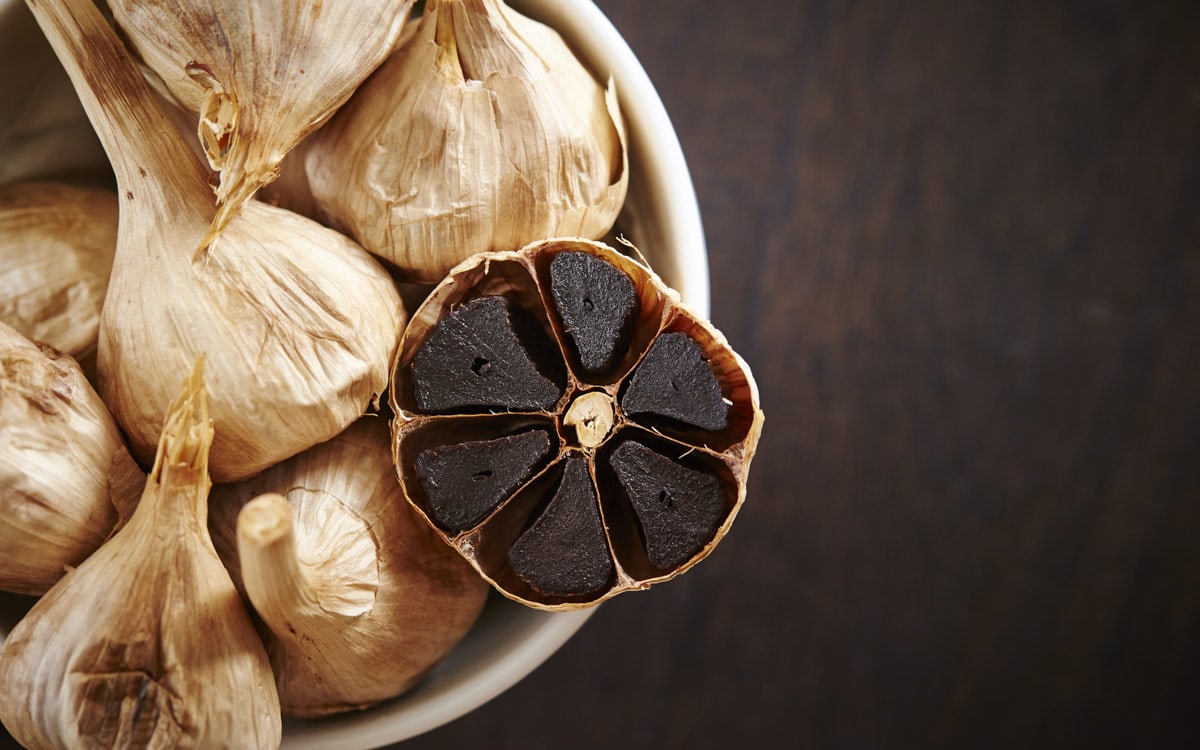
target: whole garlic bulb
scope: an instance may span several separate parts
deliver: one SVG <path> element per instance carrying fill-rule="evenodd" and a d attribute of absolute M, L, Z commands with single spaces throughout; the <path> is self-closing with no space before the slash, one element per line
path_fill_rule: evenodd
<path fill-rule="evenodd" d="M 210 468 L 217 482 L 241 479 L 340 432 L 376 403 L 386 384 L 389 361 L 407 317 L 393 280 L 379 261 L 341 234 L 295 214 L 254 200 L 247 203 L 211 245 L 205 240 L 214 215 L 206 168 L 178 136 L 151 89 L 91 0 L 32 1 L 28 2 L 70 77 L 114 167 L 121 204 L 118 244 L 100 326 L 97 364 L 100 393 L 129 438 L 133 454 L 145 463 L 152 459 L 162 421 L 179 383 L 198 356 L 205 356 L 216 430 Z"/>
<path fill-rule="evenodd" d="M 72 567 L 78 565 L 101 545 L 121 519 L 129 517 L 141 493 L 145 477 L 130 456 L 115 423 L 75 360 L 46 345 L 36 345 L 12 328 L 0 322 L 0 590 L 32 595 L 42 595 Z"/>
<path fill-rule="evenodd" d="M 15 738 L 28 748 L 135 747 L 278 747 L 282 731 L 278 699 L 267 656 L 244 606 L 213 546 L 206 527 L 209 483 L 207 463 L 213 432 L 199 363 L 167 415 L 155 462 L 142 497 L 128 524 L 47 592 L 11 632 L 0 651 L 0 719 Z"/>
<path fill-rule="evenodd" d="M 214 222 L 218 232 L 257 190 L 277 177 L 279 161 L 302 139 L 326 121 L 354 90 L 388 56 L 406 23 L 414 0 L 257 0 L 160 0 L 151 4 L 134 0 L 109 0 L 115 20 L 146 63 L 157 74 L 173 96 L 196 117 L 198 137 L 211 166 L 221 173 L 216 197 L 222 207 Z"/>
<path fill-rule="evenodd" d="M 385 419 L 368 417 L 358 421 L 344 433 L 242 483 L 216 486 L 212 495 L 210 523 L 214 543 L 270 632 L 267 643 L 285 715 L 312 717 L 366 707 L 405 692 L 452 649 L 474 623 L 485 600 L 488 586 L 454 549 L 443 543 L 405 502 L 391 462 L 390 433 Z"/>
<path fill-rule="evenodd" d="M 117 239 L 118 203 L 115 193 L 108 190 L 48 182 L 16 183 L 0 187 L 0 319 L 34 341 L 45 343 L 77 358 L 96 349 L 99 317 L 110 273 Z"/>
<path fill-rule="evenodd" d="M 555 31 L 508 8 L 501 0 L 428 0 L 416 27 L 397 50 L 313 139 L 305 161 L 313 195 L 324 217 L 371 251 L 395 263 L 409 281 L 439 281 L 455 263 L 481 251 L 514 249 L 547 236 L 600 237 L 610 229 L 624 202 L 628 179 L 624 127 L 613 88 L 600 85 Z"/>

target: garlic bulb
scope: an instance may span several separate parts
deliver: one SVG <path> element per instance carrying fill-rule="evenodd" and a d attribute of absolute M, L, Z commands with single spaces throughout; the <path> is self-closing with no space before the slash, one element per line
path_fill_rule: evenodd
<path fill-rule="evenodd" d="M 325 218 L 373 252 L 395 263 L 411 281 L 439 281 L 453 265 L 477 252 L 514 249 L 548 236 L 600 237 L 610 229 L 624 202 L 628 177 L 624 130 L 613 87 L 603 88 L 552 29 L 510 10 L 501 0 L 428 0 L 413 33 L 317 135 L 305 161 L 312 191 Z"/>
<path fill-rule="evenodd" d="M 145 479 L 127 451 L 116 424 L 74 360 L 46 345 L 35 345 L 11 327 L 0 322 L 0 590 L 40 596 L 64 575 L 67 569 L 80 563 L 103 543 L 121 518 L 127 518 L 135 507 Z"/>
<path fill-rule="evenodd" d="M 127 524 L 40 599 L 12 631 L 0 650 L 0 718 L 14 738 L 29 748 L 125 747 L 277 747 L 282 737 L 279 704 L 266 652 L 207 533 L 208 453 L 214 433 L 199 363 L 167 415 L 154 465 L 140 503 Z"/>
<path fill-rule="evenodd" d="M 218 231 L 260 187 L 274 180 L 282 156 L 328 119 L 391 51 L 406 22 L 414 0 L 376 0 L 366 3 L 349 0 L 165 0 L 149 3 L 133 0 L 109 0 L 114 18 L 147 65 L 158 75 L 172 95 L 197 117 L 197 134 L 212 167 L 221 173 L 216 197 L 221 206 L 214 229 Z"/>
<path fill-rule="evenodd" d="M 342 431 L 376 402 L 386 384 L 389 361 L 407 316 L 394 282 L 381 264 L 349 239 L 304 217 L 251 200 L 210 246 L 203 243 L 214 213 L 205 167 L 179 138 L 149 87 L 91 0 L 66 0 L 52 3 L 30 0 L 31 7 L 68 72 L 112 162 L 122 204 L 117 251 L 100 325 L 98 352 L 99 392 L 128 436 L 135 456 L 148 463 L 175 386 L 198 356 L 205 355 L 216 430 L 210 469 L 216 482 L 243 478 Z"/>
<path fill-rule="evenodd" d="M 315 717 L 367 706 L 403 693 L 453 648 L 474 622 L 485 600 L 487 585 L 456 552 L 437 537 L 404 500 L 391 462 L 390 433 L 385 419 L 368 417 L 359 421 L 342 434 L 244 482 L 214 488 L 209 525 L 218 551 L 240 578 L 247 596 L 270 631 L 268 644 L 284 714 Z"/>
<path fill-rule="evenodd" d="M 0 319 L 33 340 L 45 343 L 75 357 L 95 350 L 100 311 L 111 269 L 117 234 L 118 204 L 115 194 L 107 190 L 46 182 L 14 183 L 0 188 Z"/>

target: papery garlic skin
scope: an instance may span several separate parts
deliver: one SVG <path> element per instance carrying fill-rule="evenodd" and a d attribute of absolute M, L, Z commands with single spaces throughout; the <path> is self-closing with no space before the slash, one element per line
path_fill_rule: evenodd
<path fill-rule="evenodd" d="M 206 169 L 182 140 L 126 50 L 90 0 L 28 1 L 69 76 L 114 168 L 121 206 L 117 249 L 101 319 L 98 344 L 98 390 L 129 439 L 133 455 L 148 464 L 166 411 L 178 384 L 198 357 L 205 356 L 216 433 L 209 467 L 216 482 L 244 478 L 335 435 L 376 404 L 386 385 L 388 366 L 407 316 L 392 278 L 378 260 L 343 235 L 283 209 L 250 200 L 214 241 L 208 235 L 215 212 Z"/>
<path fill-rule="evenodd" d="M 199 364 L 168 413 L 154 466 L 139 504 L 126 526 L 44 595 L 10 633 L 0 652 L 0 719 L 15 738 L 28 748 L 126 747 L 278 747 L 282 731 L 278 700 L 266 653 L 231 581 L 215 551 L 207 531 L 208 453 L 214 432 Z"/>
<path fill-rule="evenodd" d="M 352 236 L 367 249 L 395 263 L 408 281 L 439 281 L 455 263 L 482 251 L 514 249 L 546 236 L 600 237 L 610 229 L 624 202 L 629 181 L 624 128 L 613 87 L 602 87 L 553 30 L 513 11 L 498 0 L 429 0 L 416 28 L 398 50 L 313 139 L 306 156 L 306 169 L 316 202 L 327 222 Z"/>
<path fill-rule="evenodd" d="M 298 142 L 326 121 L 364 79 L 387 57 L 405 25 L 414 0 L 257 0 L 161 0 L 152 4 L 135 0 L 109 0 L 114 19 L 146 63 L 159 76 L 172 95 L 197 117 L 197 133 L 211 166 L 219 172 L 217 231 L 259 188 L 276 178 L 280 161 Z"/>
<path fill-rule="evenodd" d="M 335 438 L 244 482 L 214 488 L 210 521 L 214 542 L 271 634 L 267 641 L 284 714 L 303 717 L 321 716 L 369 706 L 407 691 L 454 647 L 475 621 L 487 596 L 487 583 L 450 547 L 441 541 L 405 502 L 391 462 L 389 427 L 383 418 L 366 417 Z"/>
<path fill-rule="evenodd" d="M 46 345 L 36 345 L 7 325 L 0 323 L 0 590 L 30 595 L 42 595 L 68 571 L 83 561 L 102 544 L 122 518 L 130 515 L 141 493 L 144 476 L 129 455 L 116 424 L 74 359 Z"/>
<path fill-rule="evenodd" d="M 340 432 L 373 405 L 386 387 L 389 361 L 407 317 L 396 287 L 379 263 L 342 235 L 282 209 L 252 200 L 230 223 L 209 254 L 191 262 L 154 264 L 156 284 L 202 298 L 203 305 L 181 304 L 181 297 L 145 293 L 143 274 L 115 272 L 101 320 L 98 366 L 100 392 L 127 432 L 133 452 L 144 460 L 155 444 L 153 425 L 161 420 L 186 359 L 204 355 L 211 389 L 222 397 L 212 405 L 217 432 L 213 448 L 212 475 L 219 482 L 245 478 Z"/>
<path fill-rule="evenodd" d="M 109 190 L 46 182 L 15 183 L 0 187 L 0 320 L 34 341 L 45 343 L 76 358 L 95 350 L 101 308 L 107 285 L 117 241 L 118 203 L 115 193 Z"/>

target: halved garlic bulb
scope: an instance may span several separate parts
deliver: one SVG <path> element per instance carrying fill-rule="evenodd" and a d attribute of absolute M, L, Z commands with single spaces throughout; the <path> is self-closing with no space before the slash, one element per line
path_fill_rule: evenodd
<path fill-rule="evenodd" d="M 325 219 L 371 251 L 395 263 L 409 281 L 439 281 L 453 265 L 479 251 L 514 249 L 549 236 L 601 237 L 610 229 L 624 202 L 628 178 L 624 128 L 613 87 L 601 85 L 555 31 L 510 9 L 501 0 L 427 0 L 423 14 L 401 46 L 313 139 L 305 161 L 312 192 Z"/>
<path fill-rule="evenodd" d="M 182 141 L 146 81 L 91 0 L 66 0 L 54 3 L 29 3 L 69 75 L 113 165 L 122 201 L 118 244 L 99 331 L 98 372 L 100 393 L 129 437 L 133 454 L 146 463 L 152 458 L 159 430 L 178 383 L 198 356 L 205 356 L 216 432 L 210 468 L 217 482 L 244 478 L 337 434 L 375 404 L 386 385 L 388 363 L 406 319 L 403 303 L 389 274 L 378 261 L 343 235 L 283 209 L 250 200 L 212 244 L 205 240 L 215 212 L 204 166 Z"/>
<path fill-rule="evenodd" d="M 118 202 L 113 191 L 51 182 L 15 183 L 0 187 L 0 319 L 34 341 L 45 343 L 77 358 L 96 348 L 100 312 L 108 282 L 117 240 Z"/>
<path fill-rule="evenodd" d="M 0 322 L 0 590 L 32 595 L 42 595 L 72 567 L 81 563 L 105 541 L 122 518 L 127 518 L 135 507 L 146 479 L 127 451 L 116 424 L 75 360 L 47 345 L 34 344 L 11 327 Z"/>
<path fill-rule="evenodd" d="M 232 582 L 214 549 L 206 528 L 209 481 L 206 465 L 214 432 L 199 363 L 168 412 L 155 461 L 140 502 L 127 524 L 41 598 L 5 639 L 0 654 L 0 720 L 17 741 L 30 748 L 129 747 L 279 747 L 282 730 L 278 699 L 267 655 Z"/>
<path fill-rule="evenodd" d="M 414 0 L 376 0 L 366 3 L 349 0 L 162 0 L 152 3 L 129 0 L 109 0 L 114 19 L 141 56 L 175 98 L 196 117 L 196 131 L 211 166 L 221 173 L 216 197 L 221 206 L 215 227 L 218 232 L 256 191 L 277 177 L 279 161 L 302 139 L 326 121 L 391 51 L 406 22 Z"/>
<path fill-rule="evenodd" d="M 211 502 L 210 529 L 216 546 L 270 632 L 267 641 L 284 715 L 317 716 L 366 707 L 405 692 L 456 645 L 476 620 L 489 587 L 461 557 L 432 531 L 405 500 L 392 466 L 389 426 L 383 417 L 365 417 L 338 436 L 241 483 L 216 486 Z"/>

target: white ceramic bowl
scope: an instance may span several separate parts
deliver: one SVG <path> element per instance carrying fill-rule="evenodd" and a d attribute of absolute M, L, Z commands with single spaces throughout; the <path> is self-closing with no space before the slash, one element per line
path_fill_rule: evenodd
<path fill-rule="evenodd" d="M 616 229 L 640 249 L 657 272 L 703 317 L 709 315 L 709 282 L 705 241 L 693 186 L 678 139 L 662 103 L 642 66 L 615 28 L 590 0 L 509 0 L 512 7 L 555 28 L 600 77 L 614 77 L 630 135 L 630 183 L 628 200 Z M 285 721 L 283 746 L 291 750 L 316 749 L 364 750 L 400 741 L 445 724 L 495 697 L 538 667 L 581 627 L 592 610 L 552 614 L 525 608 L 493 594 L 477 624 L 457 648 L 423 683 L 405 695 L 366 711 L 315 721 Z M 0 70 L 7 71 L 0 80 L 0 184 L 26 179 L 59 177 L 108 179 L 108 164 L 65 76 L 24 4 L 18 0 L 0 0 Z M 33 600 L 0 594 L 0 642 Z"/>

